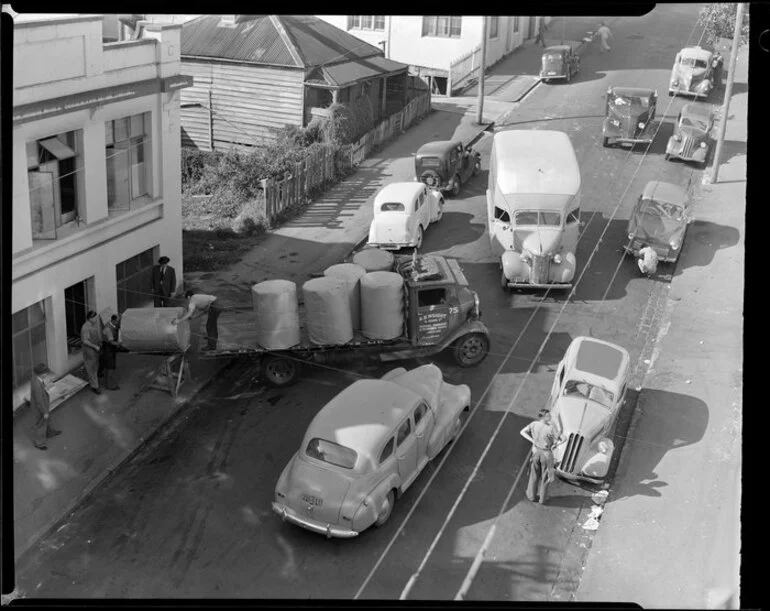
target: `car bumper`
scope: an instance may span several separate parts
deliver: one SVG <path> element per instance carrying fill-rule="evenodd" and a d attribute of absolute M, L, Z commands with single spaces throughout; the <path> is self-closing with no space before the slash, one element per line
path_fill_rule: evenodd
<path fill-rule="evenodd" d="M 284 520 L 311 531 L 324 535 L 328 538 L 351 538 L 357 536 L 359 533 L 350 529 L 347 529 L 303 517 L 297 515 L 295 511 L 277 502 L 272 502 L 272 510 Z"/>
<path fill-rule="evenodd" d="M 669 87 L 669 93 L 676 95 L 689 96 L 696 98 L 708 98 L 708 91 L 702 92 Z"/>
<path fill-rule="evenodd" d="M 539 75 L 539 79 L 542 80 L 563 79 L 566 79 L 568 75 L 564 74 L 547 74 L 542 73 Z"/>
<path fill-rule="evenodd" d="M 555 471 L 558 476 L 570 482 L 582 483 L 601 484 L 606 480 L 606 477 L 593 477 L 582 474 L 568 473 L 561 470 L 557 467 Z"/>
<path fill-rule="evenodd" d="M 614 141 L 616 143 L 641 144 L 642 143 L 649 144 L 653 142 L 653 136 L 648 136 L 640 138 L 629 138 L 621 136 L 613 136 L 607 133 L 607 137 Z"/>
<path fill-rule="evenodd" d="M 681 150 L 668 150 L 667 153 L 670 158 L 680 159 L 685 161 L 704 162 L 708 153 L 708 149 L 698 147 L 694 149 L 693 154 L 686 154 Z"/>
<path fill-rule="evenodd" d="M 506 286 L 513 288 L 541 288 L 546 289 L 550 288 L 561 289 L 567 289 L 572 287 L 573 283 L 532 283 L 532 282 L 513 280 L 515 281 L 508 281 Z"/>
<path fill-rule="evenodd" d="M 673 251 L 670 249 L 664 249 L 661 247 L 654 247 L 653 247 L 658 257 L 658 262 L 669 263 L 675 262 L 678 258 L 679 250 Z M 625 253 L 632 255 L 636 258 L 640 257 L 639 250 L 643 247 L 638 244 L 624 247 Z"/>
<path fill-rule="evenodd" d="M 397 243 L 385 243 L 369 242 L 368 245 L 381 249 L 386 250 L 392 250 L 396 251 L 405 248 L 417 246 L 415 242 Z"/>

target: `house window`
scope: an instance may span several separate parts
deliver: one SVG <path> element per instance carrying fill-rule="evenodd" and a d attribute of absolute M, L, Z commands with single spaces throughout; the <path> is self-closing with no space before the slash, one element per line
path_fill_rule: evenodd
<path fill-rule="evenodd" d="M 154 262 L 159 257 L 159 246 L 155 246 L 136 255 L 116 265 L 116 281 L 118 308 L 118 312 L 122 312 L 129 308 L 146 307 L 152 307 L 154 300 L 151 292 L 152 282 L 152 269 Z"/>
<path fill-rule="evenodd" d="M 513 31 L 514 33 L 519 32 L 519 17 L 514 15 L 513 20 Z"/>
<path fill-rule="evenodd" d="M 40 301 L 12 315 L 13 368 L 13 380 L 14 388 L 17 388 L 30 379 L 34 366 L 39 363 L 48 364 L 46 342 L 46 323 L 44 303 Z"/>
<path fill-rule="evenodd" d="M 27 143 L 27 159 L 29 191 L 33 239 L 56 239 L 56 229 L 76 220 L 78 216 L 82 161 L 80 151 L 81 130 L 77 130 L 56 135 Z"/>
<path fill-rule="evenodd" d="M 371 15 L 350 15 L 348 18 L 348 30 L 353 29 L 361 29 L 379 31 L 384 31 L 385 27 L 385 16 Z"/>
<path fill-rule="evenodd" d="M 461 35 L 462 16 L 423 16 L 422 32 L 422 36 L 445 37 L 459 38 Z"/>
<path fill-rule="evenodd" d="M 488 18 L 489 34 L 489 38 L 497 38 L 498 36 L 499 16 L 490 16 Z"/>
<path fill-rule="evenodd" d="M 110 210 L 129 209 L 132 201 L 150 194 L 150 159 L 150 113 L 145 113 L 106 122 L 105 126 L 108 206 Z"/>

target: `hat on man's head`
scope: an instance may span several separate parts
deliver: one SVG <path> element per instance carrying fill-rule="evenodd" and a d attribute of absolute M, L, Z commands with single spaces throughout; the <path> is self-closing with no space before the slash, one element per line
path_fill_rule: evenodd
<path fill-rule="evenodd" d="M 550 410 L 543 408 L 538 413 L 538 418 L 542 418 L 545 416 L 550 415 Z"/>
<path fill-rule="evenodd" d="M 158 263 L 162 265 L 164 264 L 168 264 L 170 261 L 169 257 L 165 256 L 163 256 L 159 258 Z"/>
<path fill-rule="evenodd" d="M 47 365 L 43 363 L 37 363 L 39 364 L 35 365 L 33 369 L 34 373 L 40 375 L 45 373 L 49 370 L 48 369 Z"/>

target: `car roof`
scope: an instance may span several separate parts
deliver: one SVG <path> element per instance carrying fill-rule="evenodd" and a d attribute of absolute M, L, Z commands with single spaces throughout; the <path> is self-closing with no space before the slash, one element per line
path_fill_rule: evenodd
<path fill-rule="evenodd" d="M 431 154 L 440 154 L 463 143 L 459 140 L 455 140 L 451 141 L 434 141 L 423 144 L 418 150 L 416 154 L 419 156 Z"/>
<path fill-rule="evenodd" d="M 681 112 L 681 116 L 696 116 L 701 117 L 705 119 L 710 119 L 714 112 L 709 107 L 699 104 L 687 103 L 682 107 Z"/>
<path fill-rule="evenodd" d="M 396 182 L 390 183 L 382 188 L 375 196 L 375 203 L 380 203 L 387 200 L 393 200 L 397 202 L 405 202 L 410 201 L 425 189 L 424 183 L 416 181 L 409 181 L 407 182 Z"/>
<path fill-rule="evenodd" d="M 569 51 L 572 47 L 569 45 L 554 45 L 548 47 L 543 50 L 543 53 L 558 51 Z"/>
<path fill-rule="evenodd" d="M 645 187 L 642 195 L 643 199 L 651 199 L 672 204 L 683 205 L 687 197 L 685 190 L 678 186 L 670 183 L 659 181 L 649 181 Z"/>
<path fill-rule="evenodd" d="M 331 441 L 354 450 L 362 457 L 370 457 L 389 436 L 421 399 L 420 395 L 392 381 L 367 379 L 356 381 L 338 394 L 321 409 L 311 422 L 305 434 L 305 442 L 316 437 Z"/>
<path fill-rule="evenodd" d="M 682 56 L 687 57 L 694 57 L 700 59 L 708 59 L 712 56 L 712 52 L 699 46 L 695 46 L 689 47 L 682 48 L 680 52 Z"/>
<path fill-rule="evenodd" d="M 617 95 L 626 96 L 651 97 L 655 92 L 654 89 L 631 87 L 620 86 L 618 87 L 611 87 L 612 91 Z"/>
<path fill-rule="evenodd" d="M 496 180 L 503 194 L 508 195 L 514 193 L 575 195 L 580 188 L 581 182 L 580 170 L 571 140 L 565 132 L 549 130 L 508 130 L 496 133 L 493 142 L 493 153 L 496 157 Z"/>
<path fill-rule="evenodd" d="M 582 372 L 582 378 L 591 383 L 597 383 L 618 388 L 623 380 L 623 374 L 630 362 L 630 356 L 627 350 L 615 344 L 597 338 L 581 336 L 574 339 L 568 348 L 568 352 L 570 356 L 568 365 L 573 369 Z"/>

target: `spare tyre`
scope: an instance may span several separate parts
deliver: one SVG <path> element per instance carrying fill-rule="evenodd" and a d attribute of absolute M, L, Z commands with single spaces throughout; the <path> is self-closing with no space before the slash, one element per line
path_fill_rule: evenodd
<path fill-rule="evenodd" d="M 425 170 L 420 176 L 420 181 L 430 187 L 435 188 L 439 188 L 441 180 L 437 172 L 430 170 Z"/>

